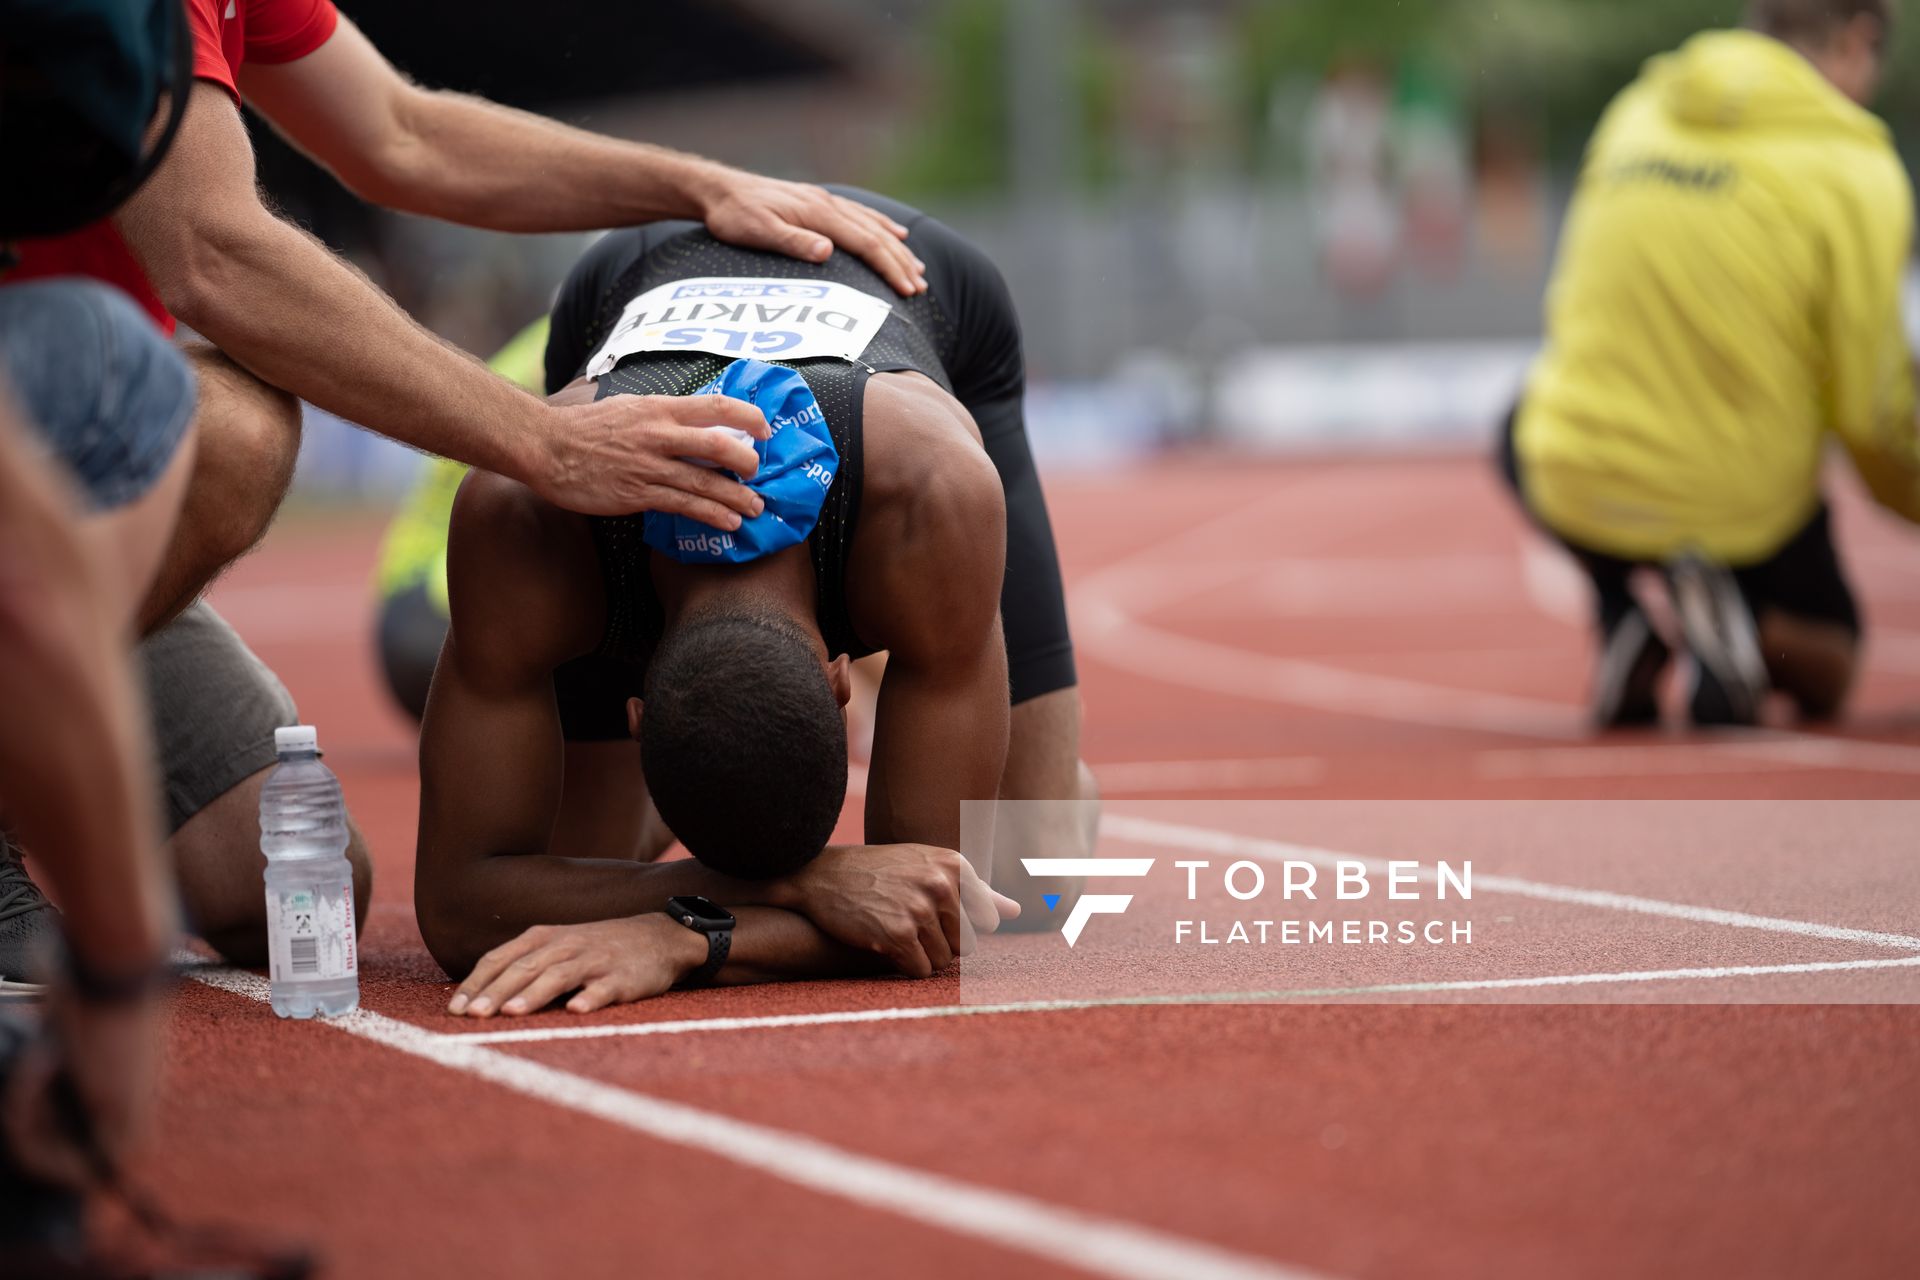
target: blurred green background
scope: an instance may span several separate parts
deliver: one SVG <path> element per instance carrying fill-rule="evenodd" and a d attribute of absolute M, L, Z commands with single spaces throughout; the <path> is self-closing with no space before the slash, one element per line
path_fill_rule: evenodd
<path fill-rule="evenodd" d="M 1201 158 L 1218 166 L 1268 173 L 1298 162 L 1286 107 L 1335 66 L 1362 63 L 1383 71 L 1403 94 L 1438 96 L 1462 112 L 1482 138 L 1488 125 L 1529 136 L 1558 172 L 1572 167 L 1606 103 L 1652 55 L 1676 46 L 1699 30 L 1739 25 L 1744 0 L 1252 0 L 1186 6 L 1196 29 L 1208 28 L 1215 51 L 1195 80 L 1214 135 L 1202 139 Z M 930 91 L 918 110 L 911 141 L 875 175 L 880 185 L 925 198 L 1002 190 L 1011 179 L 1015 124 L 1006 51 L 1015 39 L 1020 6 L 1062 0 L 947 0 L 935 7 L 922 35 Z M 1072 5 L 1062 81 L 1071 87 L 1070 173 L 1081 186 L 1096 189 L 1127 178 L 1129 102 L 1139 82 L 1139 53 L 1118 33 L 1147 10 L 1179 10 L 1179 5 L 1091 1 Z M 1920 13 L 1899 27 L 1893 60 L 1876 111 L 1890 120 L 1904 144 L 1920 131 Z"/>
<path fill-rule="evenodd" d="M 1043 464 L 1076 463 L 1196 440 L 1248 448 L 1426 448 L 1477 441 L 1510 402 L 1540 341 L 1542 297 L 1579 158 L 1594 122 L 1647 60 L 1704 29 L 1737 25 L 1745 0 L 651 0 L 639 5 L 586 0 L 338 0 L 394 63 L 424 83 L 469 91 L 615 135 L 676 147 L 777 176 L 871 187 L 912 202 L 969 236 L 1003 269 L 1022 315 L 1031 377 L 1030 423 Z M 469 351 L 488 352 L 544 309 L 588 237 L 502 237 L 369 209 L 255 121 L 263 184 L 283 207 L 360 265 L 422 322 Z M 356 493 L 402 485 L 414 462 L 357 431 L 311 429 L 302 476 L 315 485 Z M 1911 158 L 1920 153 L 1920 11 L 1898 30 L 1880 110 Z M 1920 274 L 1907 283 L 1920 314 Z"/>

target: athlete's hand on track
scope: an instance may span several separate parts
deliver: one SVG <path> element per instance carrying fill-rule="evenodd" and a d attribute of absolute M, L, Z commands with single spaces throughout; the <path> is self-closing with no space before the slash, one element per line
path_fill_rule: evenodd
<path fill-rule="evenodd" d="M 974 949 L 976 932 L 994 932 L 1002 920 L 1019 916 L 1019 904 L 989 888 L 963 856 L 950 850 L 921 845 L 834 846 L 789 879 L 797 910 L 824 932 L 847 945 L 887 956 L 901 972 L 914 977 L 928 977 Z"/>
<path fill-rule="evenodd" d="M 159 999 L 151 996 L 133 1002 L 87 1003 L 60 993 L 46 1012 L 53 1036 L 30 1047 L 16 1064 L 5 1097 L 0 1099 L 0 1126 L 20 1166 L 46 1181 L 80 1190 L 92 1184 L 96 1176 L 90 1157 L 76 1145 L 58 1089 L 69 1086 L 100 1151 L 116 1163 L 139 1136 L 145 1122 L 153 1090 L 157 1055 Z"/>
<path fill-rule="evenodd" d="M 615 1004 L 630 1003 L 663 994 L 707 961 L 707 940 L 660 913 L 634 917 L 579 925 L 534 927 L 484 956 L 450 1001 L 448 1013 L 470 1017 L 517 1016 L 536 1013 L 567 992 L 576 991 L 565 1007 L 572 1013 L 587 1013 Z"/>
<path fill-rule="evenodd" d="M 756 472 L 759 458 L 752 447 L 727 432 L 706 430 L 714 425 L 734 428 L 764 441 L 771 433 L 762 411 L 749 403 L 726 396 L 664 397 L 619 395 L 595 402 L 569 387 L 549 402 L 545 465 L 527 482 L 541 497 L 559 507 L 586 515 L 619 516 L 651 511 L 685 516 L 726 532 L 764 510 L 763 499 L 717 467 L 748 479 Z M 713 463 L 708 468 L 688 459 Z"/>
<path fill-rule="evenodd" d="M 836 246 L 862 259 L 900 294 L 910 296 L 926 292 L 925 266 L 904 243 L 909 230 L 884 214 L 815 186 L 773 179 L 719 166 L 703 171 L 697 198 L 709 231 L 717 239 L 740 246 L 774 252 L 809 262 L 825 262 Z"/>

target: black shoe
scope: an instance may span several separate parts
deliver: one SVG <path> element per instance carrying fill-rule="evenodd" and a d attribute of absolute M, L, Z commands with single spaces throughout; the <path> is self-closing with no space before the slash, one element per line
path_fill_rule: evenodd
<path fill-rule="evenodd" d="M 1759 641 L 1755 620 L 1729 570 L 1690 552 L 1666 566 L 1674 605 L 1693 663 L 1693 686 L 1689 703 L 1693 723 L 1702 726 L 1748 726 L 1757 724 L 1771 685 Z"/>
<path fill-rule="evenodd" d="M 0 1000 L 37 998 L 43 996 L 58 958 L 60 938 L 59 913 L 27 875 L 20 852 L 4 834 L 0 834 Z"/>
<path fill-rule="evenodd" d="M 1673 653 L 1642 610 L 1634 608 L 1607 632 L 1597 663 L 1593 695 L 1593 718 L 1598 728 L 1607 729 L 1650 726 L 1659 723 L 1658 683 L 1668 666 Z"/>

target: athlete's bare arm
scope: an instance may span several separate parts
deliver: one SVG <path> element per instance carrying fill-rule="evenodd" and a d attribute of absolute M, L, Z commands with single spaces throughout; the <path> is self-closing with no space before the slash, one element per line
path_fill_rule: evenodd
<path fill-rule="evenodd" d="M 924 267 L 903 242 L 907 230 L 881 213 L 813 186 L 765 178 L 665 149 L 599 135 L 465 95 L 425 89 L 402 76 L 344 16 L 334 34 L 315 52 L 289 63 L 244 65 L 239 82 L 249 101 L 364 198 L 390 207 L 495 230 L 529 232 L 602 229 L 670 218 L 698 218 L 721 240 L 819 262 L 837 246 L 861 257 L 901 294 L 925 291 Z"/>
<path fill-rule="evenodd" d="M 977 429 L 957 402 L 917 375 L 878 375 L 867 390 L 866 485 L 848 580 L 853 621 L 863 635 L 888 649 L 889 659 L 878 703 L 866 809 L 867 839 L 873 843 L 912 841 L 959 849 L 961 802 L 995 799 L 1006 758 L 1009 720 L 1007 659 L 998 613 L 1005 566 L 1005 505 L 998 475 L 978 441 Z"/>
<path fill-rule="evenodd" d="M 571 991 L 567 1011 L 581 1013 L 661 995 L 700 969 L 707 959 L 707 941 L 661 912 L 576 926 L 531 929 L 478 961 L 449 1004 L 449 1012 L 470 1017 L 519 1016 L 536 1012 Z M 861 976 L 885 971 L 887 960 L 834 941 L 804 917 L 789 911 L 752 907 L 736 910 L 733 948 L 715 980 L 717 985 L 738 985 L 829 976 Z"/>
<path fill-rule="evenodd" d="M 157 171 L 114 217 L 118 227 L 169 310 L 261 380 L 423 450 L 523 479 L 553 503 L 588 512 L 675 511 L 730 530 L 762 505 L 746 487 L 683 459 L 700 457 L 749 476 L 758 462 L 747 445 L 697 428 L 723 422 L 765 439 L 765 419 L 750 404 L 720 397 L 626 397 L 594 403 L 550 405 L 514 386 L 419 327 L 382 293 L 312 237 L 267 210 L 257 192 L 252 148 L 238 110 L 223 88 L 202 81 L 195 84 L 177 141 Z"/>

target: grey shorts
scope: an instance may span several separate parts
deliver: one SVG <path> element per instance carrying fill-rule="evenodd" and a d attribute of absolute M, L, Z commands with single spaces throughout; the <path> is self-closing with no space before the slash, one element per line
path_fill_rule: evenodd
<path fill-rule="evenodd" d="M 169 836 L 180 829 L 189 819 L 250 776 L 275 764 L 274 729 L 299 723 L 294 700 L 283 684 L 205 602 L 199 602 L 140 644 L 138 651 L 147 688 L 158 767 L 162 780 Z"/>
<path fill-rule="evenodd" d="M 113 509 L 141 497 L 159 477 L 178 448 L 196 405 L 197 384 L 185 361 L 123 293 L 94 282 L 65 278 L 10 284 L 0 289 L 0 374 L 54 456 L 70 470 L 93 510 Z"/>

